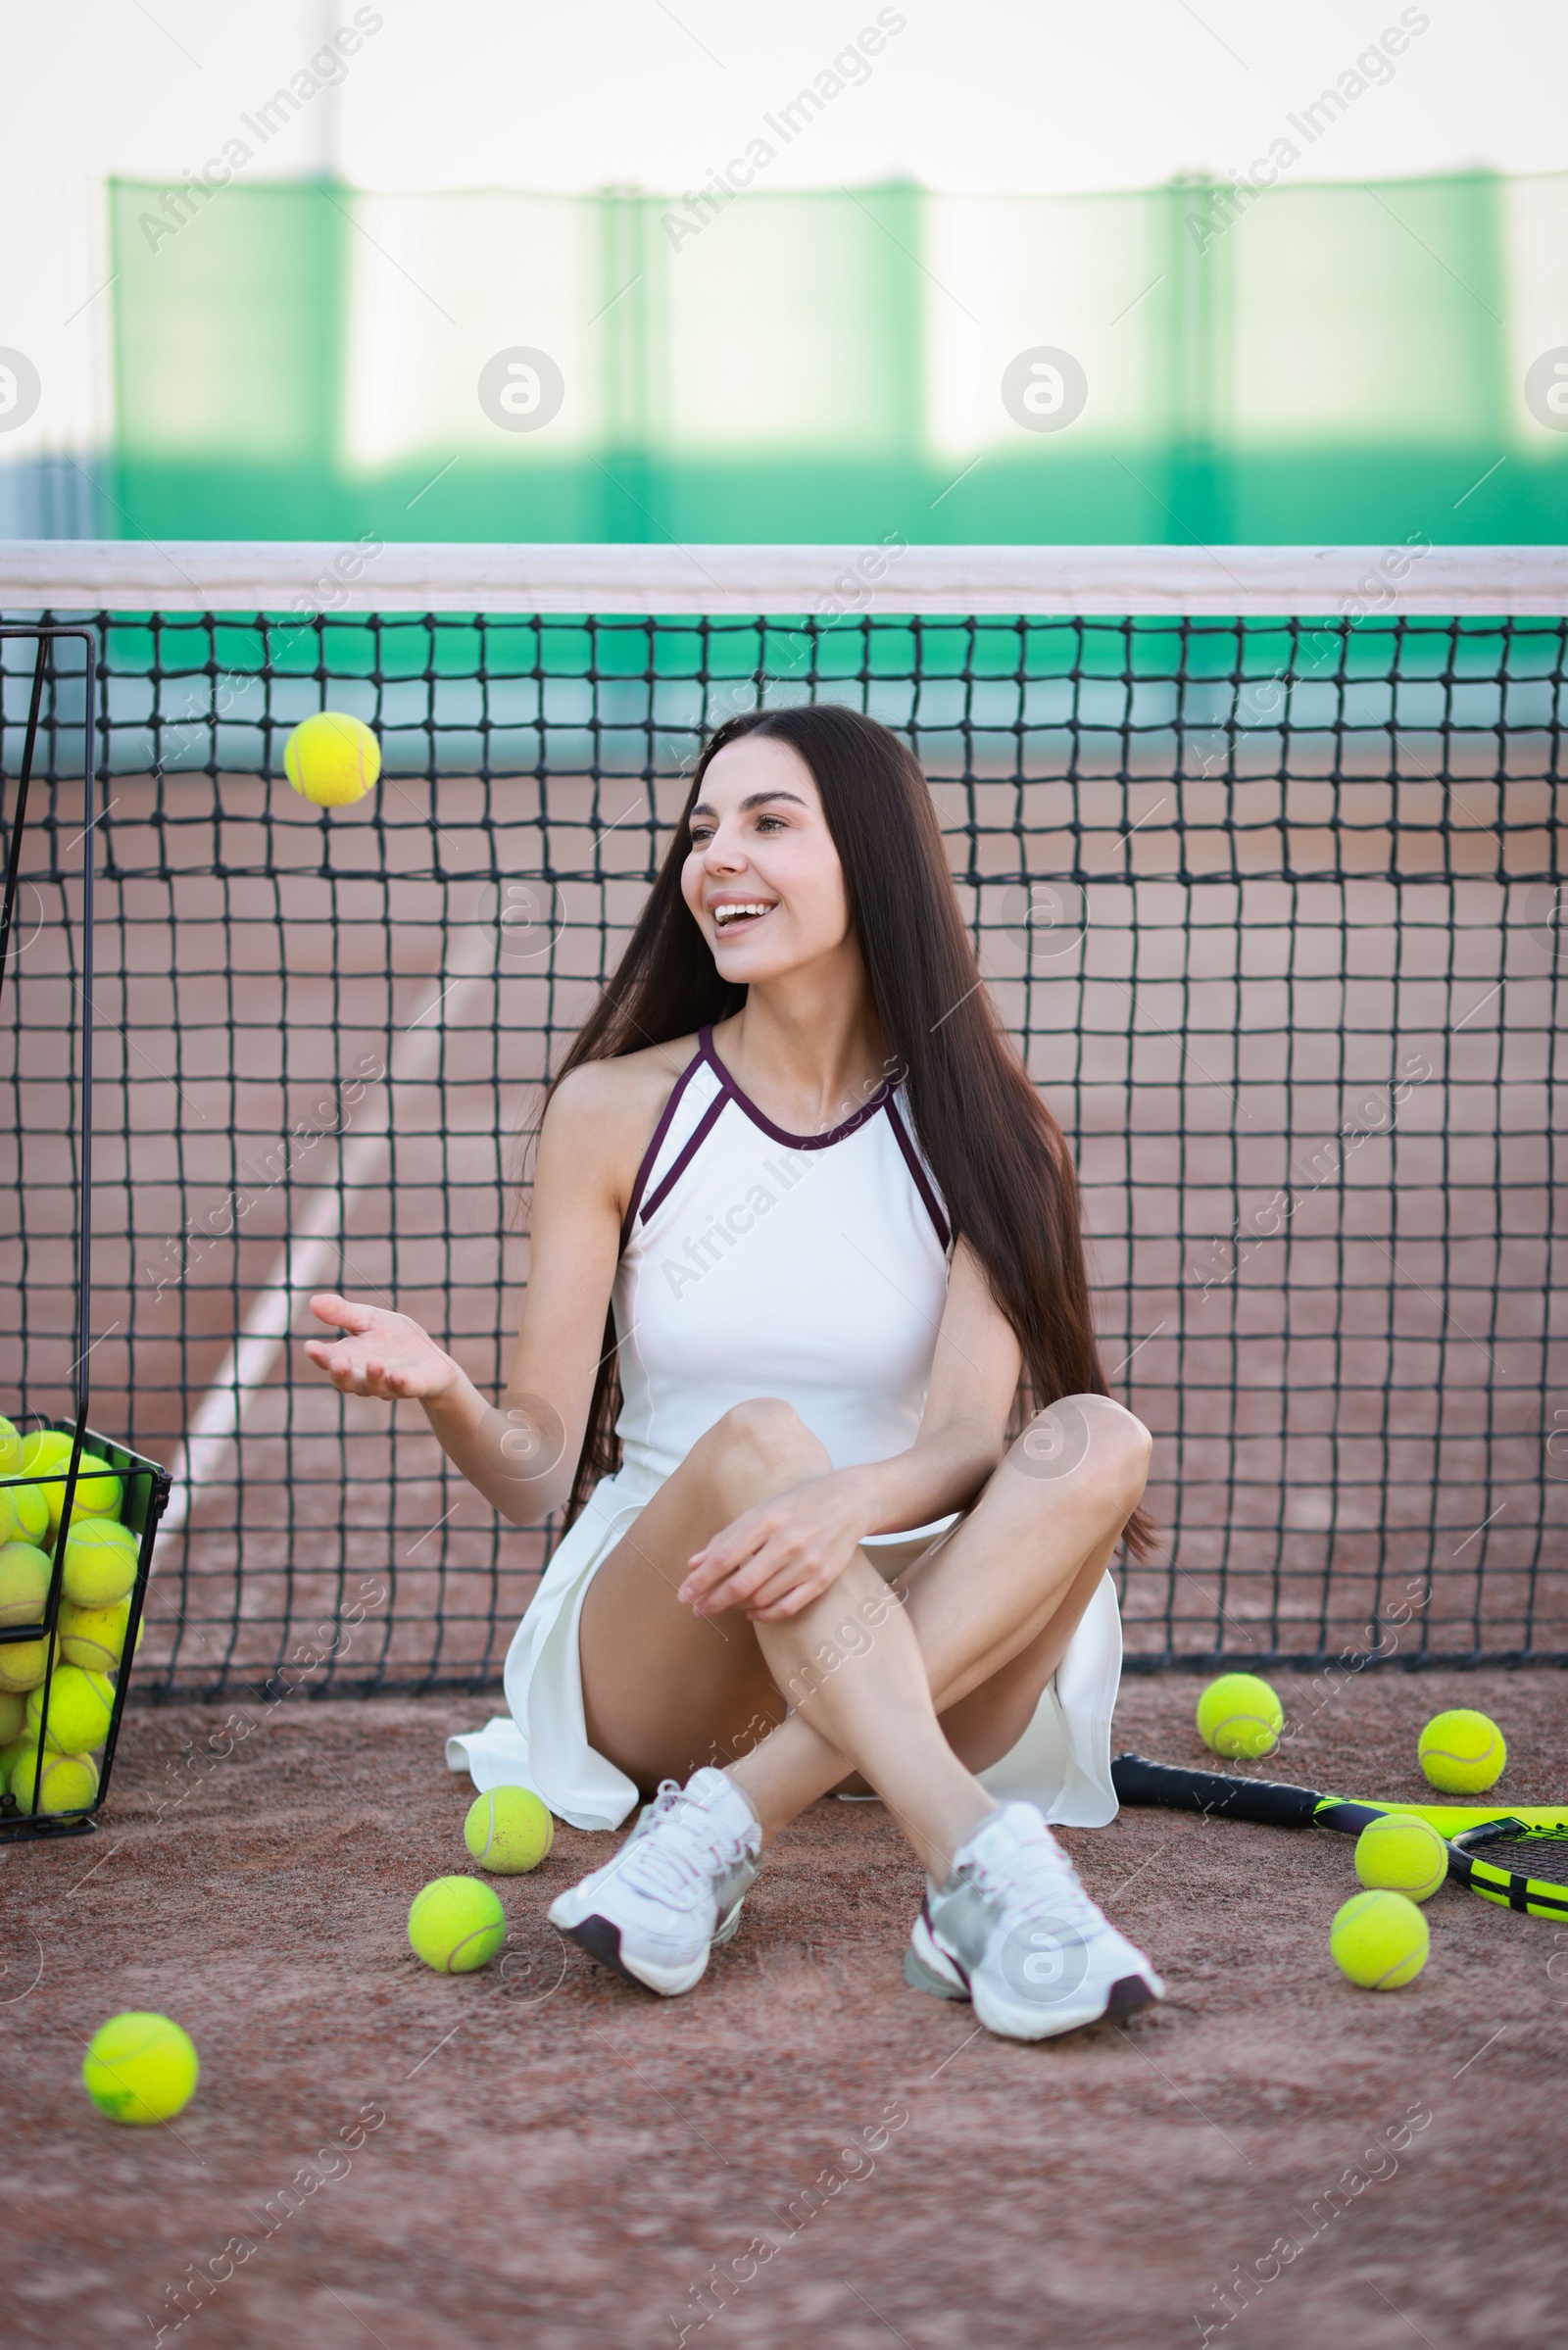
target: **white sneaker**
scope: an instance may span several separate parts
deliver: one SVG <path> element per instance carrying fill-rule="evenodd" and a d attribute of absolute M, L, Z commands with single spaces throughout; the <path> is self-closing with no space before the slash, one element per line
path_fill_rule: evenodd
<path fill-rule="evenodd" d="M 1142 1952 L 1107 1923 L 1035 1808 L 1015 1801 L 997 1810 L 956 1853 L 952 1873 L 941 1889 L 930 1882 L 905 1959 L 905 1979 L 913 1986 L 950 1999 L 971 1998 L 978 2021 L 1000 2035 L 1031 2040 L 1054 2036 L 1104 2020 L 1116 2021 L 1163 1996 L 1164 1984 Z"/>
<path fill-rule="evenodd" d="M 629 1979 L 666 1996 L 688 1991 L 704 1975 L 712 1945 L 729 1940 L 738 1928 L 744 1895 L 758 1874 L 762 1831 L 745 1798 L 720 1770 L 704 1767 L 683 1790 L 674 1780 L 665 1781 L 613 1859 L 556 1899 L 548 1913 L 551 1922 L 595 1957 Z"/>

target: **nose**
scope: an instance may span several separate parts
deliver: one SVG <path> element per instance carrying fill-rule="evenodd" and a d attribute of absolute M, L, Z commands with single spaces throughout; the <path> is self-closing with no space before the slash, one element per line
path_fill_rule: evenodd
<path fill-rule="evenodd" d="M 705 848 L 703 857 L 704 869 L 711 875 L 730 874 L 740 869 L 746 862 L 744 851 L 739 842 L 732 834 L 729 826 L 721 819 Z"/>

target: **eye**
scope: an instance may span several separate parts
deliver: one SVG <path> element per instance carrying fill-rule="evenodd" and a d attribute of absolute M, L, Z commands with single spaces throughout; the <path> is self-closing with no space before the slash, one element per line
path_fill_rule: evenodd
<path fill-rule="evenodd" d="M 762 813 L 757 818 L 758 830 L 762 831 L 771 829 L 781 831 L 787 829 L 787 821 L 778 815 Z"/>
<path fill-rule="evenodd" d="M 689 825 L 689 838 L 693 847 L 699 847 L 712 837 L 712 827 L 705 822 L 699 821 Z"/>

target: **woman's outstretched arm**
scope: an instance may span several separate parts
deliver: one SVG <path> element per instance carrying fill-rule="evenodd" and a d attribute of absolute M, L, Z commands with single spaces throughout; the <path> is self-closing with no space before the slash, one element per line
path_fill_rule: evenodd
<path fill-rule="evenodd" d="M 511 1374 L 498 1407 L 487 1400 L 456 1360 L 411 1317 L 325 1292 L 312 1298 L 313 1311 L 335 1335 L 306 1340 L 305 1351 L 343 1394 L 420 1402 L 438 1439 L 460 1472 L 510 1521 L 526 1524 L 565 1501 L 580 1452 L 603 1345 L 606 1315 L 618 1258 L 620 1221 L 642 1152 L 683 1060 L 678 1046 L 614 1061 L 586 1064 L 565 1078 L 552 1098 L 541 1128 L 534 1178 L 530 1271 Z"/>

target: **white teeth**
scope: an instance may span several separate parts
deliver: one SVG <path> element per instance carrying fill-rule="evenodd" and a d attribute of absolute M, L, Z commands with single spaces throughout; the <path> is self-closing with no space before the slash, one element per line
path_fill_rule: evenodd
<path fill-rule="evenodd" d="M 722 926 L 741 918 L 764 914 L 772 908 L 766 904 L 727 905 L 714 909 L 714 918 L 716 926 Z"/>

